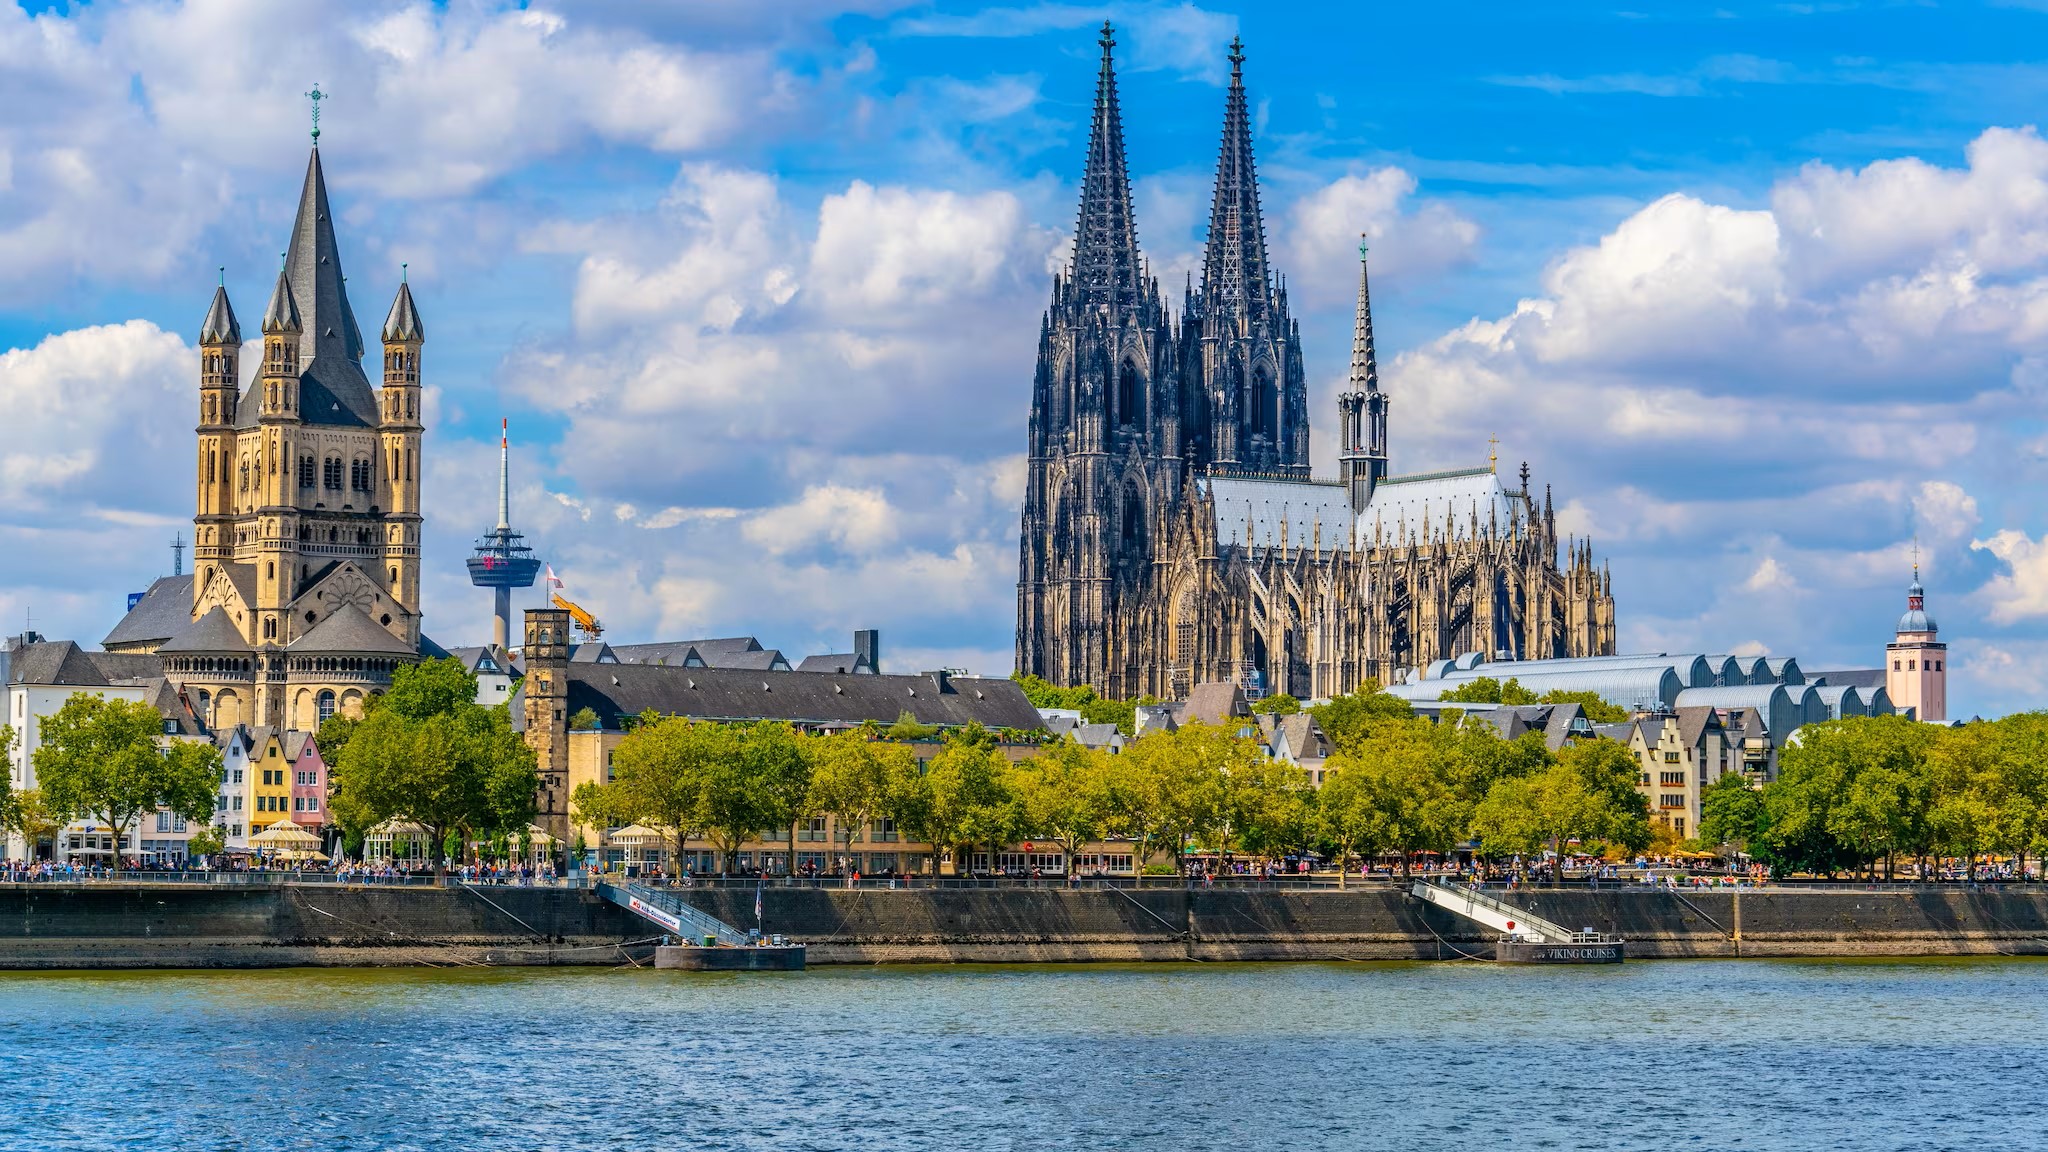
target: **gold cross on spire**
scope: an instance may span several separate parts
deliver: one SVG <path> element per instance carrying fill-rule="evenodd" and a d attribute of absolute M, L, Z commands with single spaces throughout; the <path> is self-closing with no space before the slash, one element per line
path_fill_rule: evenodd
<path fill-rule="evenodd" d="M 1490 449 L 1489 454 L 1489 471 L 1497 473 L 1497 463 L 1498 459 L 1497 450 L 1499 443 L 1498 435 L 1490 435 L 1489 440 Z"/>
<path fill-rule="evenodd" d="M 312 125 L 311 136 L 316 146 L 320 135 L 319 121 L 320 117 L 320 101 L 329 98 L 329 94 L 322 92 L 316 83 L 312 90 L 305 94 L 311 102 L 311 119 Z"/>

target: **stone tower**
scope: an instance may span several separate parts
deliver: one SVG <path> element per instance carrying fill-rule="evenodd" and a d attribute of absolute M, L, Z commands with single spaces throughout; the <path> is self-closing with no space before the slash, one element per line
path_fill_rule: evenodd
<path fill-rule="evenodd" d="M 1339 395 L 1341 438 L 1339 461 L 1341 482 L 1346 486 L 1353 514 L 1364 514 L 1378 485 L 1388 475 L 1387 401 L 1378 384 L 1370 302 L 1366 247 L 1361 236 L 1361 274 L 1355 317 L 1354 347 L 1346 390 Z"/>
<path fill-rule="evenodd" d="M 1920 582 L 1916 562 L 1908 592 L 1908 608 L 1898 621 L 1894 641 L 1887 646 L 1886 691 L 1895 707 L 1901 710 L 1912 709 L 1915 719 L 1931 722 L 1946 722 L 1946 644 L 1938 641 L 1938 624 L 1925 610 L 1924 589 Z"/>
<path fill-rule="evenodd" d="M 539 824 L 566 845 L 569 834 L 568 808 L 567 691 L 570 650 L 570 613 L 552 608 L 526 610 L 524 620 L 524 647 L 522 653 L 526 676 L 523 687 L 526 742 L 535 750 L 541 783 L 537 799 Z"/>
<path fill-rule="evenodd" d="M 1183 315 L 1184 356 L 1191 394 L 1203 413 L 1191 421 L 1190 454 L 1199 466 L 1293 479 L 1309 477 L 1309 424 L 1306 383 L 1298 327 L 1289 314 L 1285 289 L 1274 282 L 1264 235 L 1243 72 L 1242 43 L 1233 39 L 1230 54 L 1231 73 L 1200 287 L 1187 295 Z"/>
<path fill-rule="evenodd" d="M 1063 683 L 1103 683 L 1116 656 L 1109 650 L 1110 627 L 1123 597 L 1147 576 L 1159 524 L 1182 485 L 1182 399 L 1174 333 L 1156 281 L 1149 277 L 1138 248 L 1114 72 L 1112 27 L 1105 23 L 1099 43 L 1102 55 L 1072 261 L 1066 273 L 1055 277 L 1050 305 L 1043 318 L 1028 435 L 1026 500 L 1022 520 L 1017 668 Z"/>

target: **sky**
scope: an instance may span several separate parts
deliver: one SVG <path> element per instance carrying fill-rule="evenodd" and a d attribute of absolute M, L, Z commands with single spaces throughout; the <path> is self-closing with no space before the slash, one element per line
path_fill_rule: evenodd
<path fill-rule="evenodd" d="M 497 422 L 513 427 L 513 519 L 617 642 L 752 634 L 792 655 L 847 650 L 855 628 L 882 629 L 885 667 L 1010 671 L 1025 421 L 1038 320 L 1070 241 L 1103 19 L 1113 20 L 1140 242 L 1156 274 L 1177 287 L 1202 248 L 1233 34 L 1243 36 L 1268 237 L 1305 335 L 1318 473 L 1334 475 L 1335 395 L 1347 369 L 1358 233 L 1372 235 L 1375 324 L 1396 473 L 1481 464 L 1496 436 L 1504 471 L 1523 462 L 1612 569 L 1622 651 L 1793 654 L 1808 668 L 1877 666 L 1917 560 L 1952 660 L 1951 715 L 2036 708 L 2048 685 L 2048 146 L 2034 126 L 2048 88 L 2048 4 L 1069 4 L 594 0 L 549 4 L 168 0 L 131 4 L 0 4 L 0 623 L 95 644 L 190 533 L 199 326 L 218 275 L 253 337 L 308 160 L 308 90 L 322 90 L 321 145 L 352 302 L 371 340 L 405 269 L 427 328 L 426 631 L 446 646 L 487 639 L 489 596 L 466 585 L 462 557 L 494 519 Z"/>

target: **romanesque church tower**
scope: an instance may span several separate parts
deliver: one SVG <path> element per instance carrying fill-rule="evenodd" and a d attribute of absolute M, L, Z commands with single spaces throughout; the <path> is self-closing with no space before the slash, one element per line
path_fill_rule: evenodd
<path fill-rule="evenodd" d="M 420 353 L 426 334 L 408 285 L 401 283 L 383 330 L 382 389 L 373 388 L 363 369 L 365 345 L 347 293 L 316 132 L 289 245 L 261 321 L 261 360 L 246 389 L 241 384 L 242 332 L 224 285 L 218 288 L 201 329 L 193 574 L 175 590 L 160 582 L 106 641 L 110 651 L 154 651 L 208 723 L 219 729 L 241 724 L 310 729 L 335 711 L 353 711 L 388 684 L 392 670 L 419 657 L 421 415 Z M 162 597 L 183 594 L 185 623 L 164 636 Z"/>

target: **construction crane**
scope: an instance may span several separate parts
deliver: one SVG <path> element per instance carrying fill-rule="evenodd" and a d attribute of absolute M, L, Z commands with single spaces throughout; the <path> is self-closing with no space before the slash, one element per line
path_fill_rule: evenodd
<path fill-rule="evenodd" d="M 550 600 L 554 606 L 569 613 L 576 626 L 587 638 L 593 640 L 601 637 L 603 630 L 601 622 L 587 610 L 562 595 L 563 581 L 557 577 L 550 566 L 546 570 L 546 586 L 550 591 Z"/>
<path fill-rule="evenodd" d="M 602 634 L 602 625 L 591 613 L 577 604 L 568 600 L 558 593 L 554 593 L 551 597 L 552 602 L 556 607 L 566 611 L 570 614 L 577 628 L 589 639 L 598 639 Z"/>

